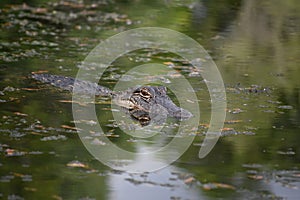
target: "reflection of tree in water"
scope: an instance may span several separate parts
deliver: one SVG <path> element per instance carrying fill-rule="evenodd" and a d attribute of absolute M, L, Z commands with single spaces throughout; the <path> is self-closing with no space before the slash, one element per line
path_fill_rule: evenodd
<path fill-rule="evenodd" d="M 263 83 L 283 86 L 288 88 L 292 88 L 298 84 L 298 79 L 296 74 L 299 74 L 299 69 L 296 64 L 299 59 L 299 47 L 298 49 L 299 39 L 298 35 L 300 23 L 297 10 L 293 4 L 289 4 L 287 0 L 279 5 L 275 4 L 270 1 L 245 1 L 242 7 L 236 22 L 233 23 L 232 29 L 227 34 L 228 39 L 225 43 L 225 47 L 221 47 L 221 52 L 225 57 L 219 61 L 228 71 L 224 72 L 225 80 L 232 80 L 233 75 L 236 81 L 247 81 L 251 83 Z M 246 80 L 244 75 L 248 76 Z M 289 73 L 291 71 L 296 73 Z"/>

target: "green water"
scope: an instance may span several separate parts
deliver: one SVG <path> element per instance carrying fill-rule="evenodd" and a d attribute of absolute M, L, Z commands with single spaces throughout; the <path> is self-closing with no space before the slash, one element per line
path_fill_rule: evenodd
<path fill-rule="evenodd" d="M 54 1 L 0 1 L 0 195 L 2 199 L 255 199 L 300 199 L 300 150 L 299 146 L 300 134 L 300 56 L 300 5 L 296 0 L 278 1 L 261 1 L 255 0 L 197 1 L 193 0 L 175 1 Z M 199 73 L 174 54 L 167 52 L 136 51 L 123 56 L 114 62 L 103 75 L 99 83 L 112 89 L 125 72 L 138 65 L 156 62 L 161 64 L 168 63 L 191 83 L 199 100 L 201 115 L 197 136 L 187 151 L 173 164 L 161 170 L 149 173 L 137 174 L 113 170 L 95 159 L 85 148 L 75 130 L 72 113 L 71 94 L 53 87 L 33 81 L 27 76 L 34 71 L 45 71 L 49 73 L 75 77 L 84 59 L 97 44 L 109 37 L 126 30 L 146 26 L 169 28 L 186 34 L 201 44 L 213 58 L 223 78 L 227 95 L 227 115 L 222 136 L 210 154 L 202 159 L 198 159 L 198 152 L 210 119 L 210 103 L 204 82 Z M 114 123 L 109 99 L 99 98 L 97 105 L 98 118 L 105 132 L 116 145 L 133 151 L 150 146 L 155 140 L 146 141 L 126 135 L 119 126 Z M 175 75 L 167 77 L 167 81 L 175 81 Z M 169 119 L 169 126 L 177 122 Z M 176 101 L 174 94 L 169 94 Z M 172 139 L 172 132 L 168 137 Z"/>

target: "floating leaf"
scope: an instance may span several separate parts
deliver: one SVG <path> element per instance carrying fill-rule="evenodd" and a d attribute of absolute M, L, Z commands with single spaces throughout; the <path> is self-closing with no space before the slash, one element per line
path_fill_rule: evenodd
<path fill-rule="evenodd" d="M 29 115 L 24 113 L 18 112 L 14 112 L 15 115 L 20 116 L 27 116 Z"/>
<path fill-rule="evenodd" d="M 282 105 L 277 107 L 280 109 L 284 109 L 289 110 L 293 109 L 293 106 L 287 105 Z"/>
<path fill-rule="evenodd" d="M 21 88 L 21 90 L 28 91 L 38 91 L 42 89 L 37 88 Z"/>
<path fill-rule="evenodd" d="M 231 185 L 222 183 L 206 183 L 208 184 L 203 184 L 203 189 L 205 190 L 220 189 L 228 189 L 235 190 L 235 187 Z"/>
<path fill-rule="evenodd" d="M 224 122 L 226 124 L 234 124 L 242 122 L 244 120 L 229 120 Z"/>
<path fill-rule="evenodd" d="M 261 175 L 250 175 L 247 177 L 253 179 L 258 180 L 262 180 L 264 177 Z"/>
<path fill-rule="evenodd" d="M 245 112 L 239 108 L 235 108 L 233 109 L 229 109 L 228 112 L 232 114 L 238 114 L 242 112 Z"/>
<path fill-rule="evenodd" d="M 82 130 L 80 129 L 79 128 L 66 125 L 61 125 L 62 128 L 72 130 L 76 130 L 74 131 Z"/>
<path fill-rule="evenodd" d="M 14 149 L 6 149 L 5 151 L 5 155 L 9 157 L 16 156 L 22 156 L 26 154 L 26 152 L 21 152 Z"/>
<path fill-rule="evenodd" d="M 28 187 L 24 187 L 24 190 L 27 191 L 36 192 L 38 190 L 36 188 Z"/>
<path fill-rule="evenodd" d="M 185 184 L 190 184 L 196 180 L 194 177 L 188 177 L 190 178 L 186 178 L 184 181 Z"/>
<path fill-rule="evenodd" d="M 68 163 L 67 164 L 68 167 L 78 168 L 82 168 L 89 169 L 88 165 L 86 165 L 77 160 L 73 160 L 75 161 L 72 161 Z"/>
<path fill-rule="evenodd" d="M 39 140 L 44 141 L 48 141 L 61 140 L 65 140 L 68 138 L 66 136 L 62 135 L 58 135 L 56 136 L 52 136 L 44 137 Z"/>
<path fill-rule="evenodd" d="M 48 73 L 48 71 L 46 70 L 38 70 L 40 71 L 31 72 L 31 74 L 35 74 Z"/>

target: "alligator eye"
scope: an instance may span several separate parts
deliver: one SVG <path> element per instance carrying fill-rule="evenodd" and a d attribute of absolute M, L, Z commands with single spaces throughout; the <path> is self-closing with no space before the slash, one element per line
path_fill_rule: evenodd
<path fill-rule="evenodd" d="M 147 99 L 150 99 L 151 97 L 151 93 L 147 90 L 149 89 L 143 88 L 142 88 L 140 92 L 141 96 Z"/>
<path fill-rule="evenodd" d="M 138 120 L 142 126 L 146 126 L 149 125 L 149 124 L 151 120 L 152 119 L 148 116 L 141 116 L 141 118 L 140 116 Z"/>

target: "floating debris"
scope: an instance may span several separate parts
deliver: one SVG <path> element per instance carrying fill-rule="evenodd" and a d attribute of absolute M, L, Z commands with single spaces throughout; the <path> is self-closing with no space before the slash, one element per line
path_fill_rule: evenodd
<path fill-rule="evenodd" d="M 248 175 L 248 178 L 256 180 L 261 180 L 265 178 L 261 175 Z"/>
<path fill-rule="evenodd" d="M 239 135 L 256 135 L 256 133 L 251 131 L 241 131 L 243 132 L 238 132 Z"/>
<path fill-rule="evenodd" d="M 14 173 L 12 174 L 16 177 L 19 177 L 23 180 L 21 181 L 27 182 L 31 182 L 32 180 L 32 175 L 22 174 L 18 173 Z"/>
<path fill-rule="evenodd" d="M 73 123 L 84 123 L 90 125 L 95 125 L 98 123 L 96 121 L 92 120 L 78 120 L 76 121 L 70 121 Z"/>
<path fill-rule="evenodd" d="M 60 196 L 56 195 L 52 195 L 52 198 L 56 200 L 62 200 L 64 199 Z"/>
<path fill-rule="evenodd" d="M 13 92 L 18 89 L 15 88 L 10 86 L 5 87 L 2 91 L 3 92 L 7 92 L 5 91 L 9 92 Z"/>
<path fill-rule="evenodd" d="M 87 106 L 89 104 L 94 104 L 94 102 L 82 102 L 70 100 L 58 100 L 58 102 L 64 103 L 68 103 L 77 104 L 81 106 Z"/>
<path fill-rule="evenodd" d="M 225 136 L 236 135 L 255 135 L 255 133 L 251 131 L 237 131 L 233 128 L 223 128 L 221 134 L 221 136 Z"/>
<path fill-rule="evenodd" d="M 206 183 L 208 184 L 203 184 L 202 186 L 204 190 L 208 190 L 219 189 L 229 189 L 233 190 L 237 189 L 233 186 L 228 184 L 220 183 Z"/>
<path fill-rule="evenodd" d="M 96 138 L 90 143 L 93 145 L 106 145 L 106 143 L 102 141 L 97 138 Z"/>
<path fill-rule="evenodd" d="M 186 178 L 184 181 L 185 184 L 190 184 L 196 181 L 197 180 L 193 177 L 188 177 L 190 178 Z"/>
<path fill-rule="evenodd" d="M 46 70 L 40 70 L 38 71 L 34 71 L 30 73 L 32 74 L 37 74 L 48 73 L 50 71 Z"/>
<path fill-rule="evenodd" d="M 243 164 L 242 167 L 247 168 L 251 168 L 255 169 L 262 168 L 262 166 L 263 165 L 254 163 L 252 164 Z"/>
<path fill-rule="evenodd" d="M 36 188 L 28 187 L 24 187 L 25 192 L 26 191 L 35 192 L 38 190 Z"/>
<path fill-rule="evenodd" d="M 21 88 L 21 90 L 28 91 L 38 91 L 42 89 L 37 88 Z"/>
<path fill-rule="evenodd" d="M 223 136 L 233 135 L 237 135 L 239 133 L 233 128 L 223 128 L 221 134 Z"/>
<path fill-rule="evenodd" d="M 89 169 L 88 165 L 84 164 L 81 162 L 77 160 L 73 160 L 75 161 L 71 161 L 68 163 L 67 164 L 68 167 L 76 168 L 80 168 Z"/>
<path fill-rule="evenodd" d="M 235 109 L 229 109 L 228 112 L 232 114 L 238 114 L 245 111 L 241 110 L 243 109 L 237 108 L 233 108 Z"/>
<path fill-rule="evenodd" d="M 277 154 L 284 155 L 294 155 L 297 153 L 295 151 L 289 150 L 287 151 L 277 151 Z"/>
<path fill-rule="evenodd" d="M 24 200 L 24 198 L 18 195 L 12 194 L 10 195 L 8 195 L 7 198 L 9 200 Z"/>
<path fill-rule="evenodd" d="M 65 140 L 68 138 L 66 136 L 62 135 L 58 135 L 56 136 L 50 136 L 44 137 L 39 140 L 44 141 L 50 141 L 61 140 Z"/>
<path fill-rule="evenodd" d="M 279 104 L 283 102 L 278 101 L 268 100 L 267 102 L 273 104 Z"/>
<path fill-rule="evenodd" d="M 61 128 L 72 130 L 78 131 L 82 129 L 79 129 L 79 128 L 66 125 L 61 125 Z"/>
<path fill-rule="evenodd" d="M 14 149 L 9 149 L 9 148 L 5 150 L 5 154 L 7 157 L 22 156 L 26 154 L 26 152 L 19 151 Z"/>
<path fill-rule="evenodd" d="M 5 175 L 0 177 L 0 182 L 9 182 L 16 177 L 12 176 L 14 175 Z"/>
<path fill-rule="evenodd" d="M 40 155 L 44 153 L 40 151 L 31 151 L 29 152 L 28 153 L 28 154 L 33 155 Z"/>
<path fill-rule="evenodd" d="M 280 109 L 291 110 L 293 109 L 293 106 L 287 105 L 282 105 L 277 107 Z"/>
<path fill-rule="evenodd" d="M 24 113 L 18 112 L 14 112 L 15 115 L 20 116 L 24 116 L 25 117 L 29 115 Z"/>
<path fill-rule="evenodd" d="M 249 94 L 253 93 L 255 94 L 264 93 L 268 95 L 269 95 L 272 90 L 271 88 L 267 87 L 265 87 L 257 85 L 252 85 L 249 87 L 245 87 L 241 86 L 241 84 L 239 83 L 234 86 L 232 87 L 227 87 L 226 90 L 235 92 L 235 93 L 239 94 L 243 92 L 244 93 Z M 250 75 L 246 74 L 244 75 L 247 77 Z"/>
<path fill-rule="evenodd" d="M 155 186 L 167 187 L 172 188 L 176 186 L 174 184 L 166 183 L 160 183 L 148 180 L 143 180 L 145 179 L 139 180 L 132 178 L 125 178 L 125 180 L 130 182 L 131 183 L 135 185 L 140 185 L 144 184 L 154 186 Z"/>
<path fill-rule="evenodd" d="M 14 130 L 12 130 L 11 132 L 10 130 L 10 135 L 9 136 L 13 138 L 20 138 L 26 135 L 25 133 L 22 133 L 18 131 Z"/>
<path fill-rule="evenodd" d="M 224 124 L 234 124 L 242 122 L 244 120 L 227 120 L 229 121 L 225 121 Z"/>

